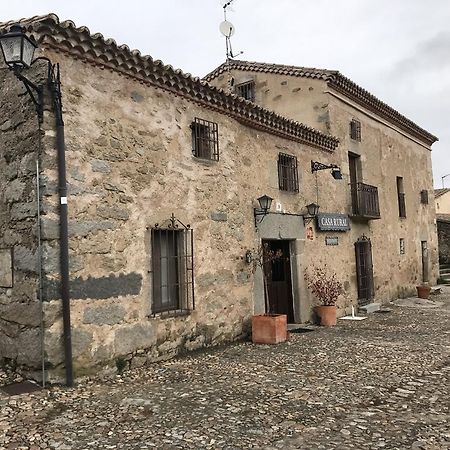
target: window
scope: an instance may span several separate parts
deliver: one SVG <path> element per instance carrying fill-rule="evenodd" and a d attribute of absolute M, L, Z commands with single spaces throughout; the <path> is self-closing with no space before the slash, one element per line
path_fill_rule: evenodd
<path fill-rule="evenodd" d="M 400 254 L 403 255 L 405 254 L 405 242 L 404 238 L 400 238 L 399 243 Z"/>
<path fill-rule="evenodd" d="M 422 190 L 420 193 L 421 199 L 421 203 L 423 204 L 427 204 L 429 203 L 428 198 L 428 191 L 426 190 Z"/>
<path fill-rule="evenodd" d="M 350 135 L 351 139 L 361 142 L 361 123 L 358 121 L 354 119 L 350 122 Z"/>
<path fill-rule="evenodd" d="M 406 210 L 405 197 L 403 183 L 403 178 L 401 177 L 397 177 L 397 193 L 398 197 L 399 217 L 402 218 L 406 218 Z"/>
<path fill-rule="evenodd" d="M 298 173 L 297 162 L 297 157 L 289 155 L 283 153 L 279 153 L 278 162 L 279 189 L 284 191 L 297 192 L 299 191 Z"/>
<path fill-rule="evenodd" d="M 219 161 L 218 131 L 218 127 L 217 123 L 211 122 L 203 119 L 195 118 L 191 125 L 192 133 L 192 150 L 195 157 L 213 160 Z"/>
<path fill-rule="evenodd" d="M 153 295 L 152 310 L 153 314 L 157 313 L 172 312 L 188 312 L 194 308 L 193 251 L 193 239 L 192 230 L 188 228 L 184 229 L 162 229 L 156 228 L 152 230 L 151 238 L 152 258 L 152 288 Z"/>
<path fill-rule="evenodd" d="M 235 89 L 236 95 L 242 97 L 247 100 L 252 101 L 256 100 L 255 99 L 255 85 L 254 81 L 250 81 L 243 83 L 236 86 Z"/>

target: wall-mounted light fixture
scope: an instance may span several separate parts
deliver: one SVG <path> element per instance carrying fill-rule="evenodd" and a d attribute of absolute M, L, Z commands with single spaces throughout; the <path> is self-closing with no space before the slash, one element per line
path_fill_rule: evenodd
<path fill-rule="evenodd" d="M 0 46 L 5 63 L 14 74 L 24 85 L 35 106 L 40 126 L 43 122 L 44 100 L 44 94 L 48 92 L 51 96 L 52 104 L 54 109 L 56 125 L 56 149 L 58 157 L 58 188 L 60 199 L 59 205 L 60 257 L 60 277 L 64 338 L 66 381 L 68 386 L 73 386 L 73 372 L 70 313 L 69 278 L 68 218 L 67 199 L 67 190 L 65 160 L 64 126 L 61 97 L 61 89 L 59 65 L 52 63 L 47 57 L 39 57 L 34 59 L 34 53 L 37 47 L 36 42 L 25 34 L 24 28 L 19 25 L 12 25 L 8 32 L 0 35 Z M 37 61 L 45 61 L 47 65 L 47 71 L 46 84 L 35 84 L 23 74 Z"/>
<path fill-rule="evenodd" d="M 321 163 L 317 161 L 312 161 L 311 159 L 311 172 L 313 173 L 318 171 L 327 169 L 331 169 L 331 174 L 335 180 L 340 180 L 342 179 L 342 175 L 341 170 L 337 165 L 333 164 L 328 165 Z"/>
<path fill-rule="evenodd" d="M 251 250 L 247 250 L 245 254 L 245 262 L 248 264 L 252 263 L 253 259 L 253 254 Z"/>
<path fill-rule="evenodd" d="M 319 205 L 315 203 L 311 203 L 311 204 L 306 205 L 307 211 L 308 214 L 303 216 L 304 224 L 311 222 L 317 215 L 319 211 L 320 206 Z"/>
<path fill-rule="evenodd" d="M 254 210 L 255 228 L 260 223 L 261 223 L 264 218 L 268 213 L 270 209 L 273 199 L 267 195 L 263 195 L 257 199 L 259 204 L 260 208 L 254 208 Z M 260 217 L 259 221 L 258 217 Z"/>

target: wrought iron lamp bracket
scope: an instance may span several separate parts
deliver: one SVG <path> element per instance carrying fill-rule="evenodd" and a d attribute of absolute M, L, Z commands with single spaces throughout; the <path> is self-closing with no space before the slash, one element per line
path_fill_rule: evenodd
<path fill-rule="evenodd" d="M 340 168 L 337 165 L 333 164 L 328 165 L 321 163 L 317 161 L 311 161 L 311 171 L 312 173 L 316 172 L 320 170 L 333 169 L 333 168 L 336 169 Z"/>

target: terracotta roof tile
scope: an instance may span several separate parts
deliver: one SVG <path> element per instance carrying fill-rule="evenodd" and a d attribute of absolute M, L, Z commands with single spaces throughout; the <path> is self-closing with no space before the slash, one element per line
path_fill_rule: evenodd
<path fill-rule="evenodd" d="M 71 21 L 60 22 L 55 13 L 20 20 L 0 23 L 0 33 L 5 33 L 11 25 L 19 23 L 30 33 L 43 48 L 47 47 L 85 61 L 102 68 L 107 68 L 136 79 L 143 83 L 150 84 L 184 97 L 203 106 L 223 113 L 250 127 L 328 151 L 334 151 L 339 142 L 337 138 L 326 134 L 300 123 L 286 118 L 251 102 L 212 86 L 206 81 L 183 72 L 141 53 L 137 50 L 132 50 L 126 45 L 118 45 L 114 39 L 105 39 L 101 33 L 91 34 L 87 27 L 78 27 Z"/>
<path fill-rule="evenodd" d="M 417 125 L 394 109 L 374 96 L 351 80 L 335 70 L 320 69 L 265 63 L 236 60 L 230 60 L 227 68 L 227 63 L 224 63 L 204 77 L 205 80 L 210 81 L 228 70 L 236 70 L 261 72 L 317 79 L 321 79 L 327 82 L 330 87 L 343 94 L 357 103 L 374 112 L 379 116 L 389 121 L 405 131 L 429 145 L 433 144 L 438 138 Z"/>
<path fill-rule="evenodd" d="M 441 189 L 436 189 L 434 190 L 435 198 L 439 198 L 440 197 L 448 192 L 450 192 L 450 188 L 443 188 Z"/>

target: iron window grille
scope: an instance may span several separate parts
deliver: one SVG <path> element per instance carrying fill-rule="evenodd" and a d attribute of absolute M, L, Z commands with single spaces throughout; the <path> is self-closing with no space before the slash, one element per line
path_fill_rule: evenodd
<path fill-rule="evenodd" d="M 298 167 L 297 158 L 294 156 L 282 153 L 279 153 L 278 162 L 278 167 L 279 189 L 282 190 L 292 192 L 299 192 Z"/>
<path fill-rule="evenodd" d="M 255 82 L 253 81 L 247 81 L 249 82 L 242 83 L 238 85 L 236 85 L 235 89 L 236 95 L 237 95 L 244 98 L 245 99 L 253 102 L 255 99 Z"/>
<path fill-rule="evenodd" d="M 192 133 L 192 151 L 195 157 L 219 161 L 218 129 L 218 124 L 214 122 L 209 121 L 198 118 L 195 118 L 191 125 Z"/>
<path fill-rule="evenodd" d="M 350 135 L 351 139 L 355 140 L 359 142 L 361 141 L 361 123 L 358 121 L 354 119 L 350 122 Z"/>
<path fill-rule="evenodd" d="M 420 192 L 421 202 L 423 204 L 428 204 L 429 202 L 428 196 L 428 192 L 427 190 L 423 190 Z"/>
<path fill-rule="evenodd" d="M 400 255 L 404 255 L 405 253 L 405 240 L 404 238 L 400 238 L 399 241 Z"/>
<path fill-rule="evenodd" d="M 172 215 L 166 226 L 161 227 L 157 223 L 151 230 L 152 288 L 152 313 L 187 313 L 195 309 L 194 286 L 194 278 L 193 231 L 189 225 L 185 225 Z"/>

